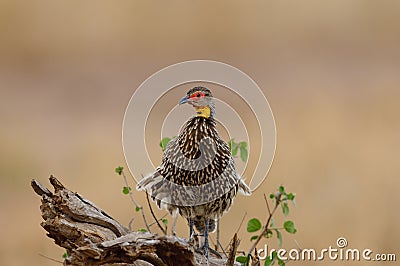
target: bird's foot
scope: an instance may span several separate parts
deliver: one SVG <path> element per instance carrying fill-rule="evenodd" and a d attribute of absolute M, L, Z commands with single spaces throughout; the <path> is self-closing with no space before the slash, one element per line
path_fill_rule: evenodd
<path fill-rule="evenodd" d="M 221 254 L 217 251 L 211 248 L 207 245 L 203 245 L 203 246 L 197 249 L 196 251 L 202 254 L 206 257 L 208 258 L 209 257 L 209 253 L 210 253 L 221 259 L 222 259 L 222 258 Z"/>
<path fill-rule="evenodd" d="M 195 233 L 193 234 L 188 238 L 188 242 L 194 246 L 198 245 L 199 240 L 198 238 L 198 234 Z"/>

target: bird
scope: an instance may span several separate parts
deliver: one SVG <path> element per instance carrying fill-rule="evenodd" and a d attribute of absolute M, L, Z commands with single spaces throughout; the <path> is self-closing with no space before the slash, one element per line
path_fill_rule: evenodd
<path fill-rule="evenodd" d="M 251 191 L 240 174 L 237 173 L 234 161 L 229 146 L 219 135 L 216 126 L 214 97 L 208 88 L 201 86 L 197 86 L 189 89 L 184 97 L 179 101 L 179 105 L 189 104 L 195 108 L 195 116 L 188 119 L 181 129 L 177 137 L 173 138 L 166 146 L 163 154 L 161 164 L 151 173 L 139 181 L 136 187 L 137 190 L 146 190 L 160 209 L 165 208 L 174 217 L 178 213 L 187 220 L 189 227 L 189 239 L 193 239 L 195 233 L 194 228 L 204 237 L 204 244 L 198 249 L 208 258 L 210 248 L 208 238 L 209 233 L 215 231 L 217 222 L 230 208 L 238 192 L 245 195 L 250 195 Z"/>

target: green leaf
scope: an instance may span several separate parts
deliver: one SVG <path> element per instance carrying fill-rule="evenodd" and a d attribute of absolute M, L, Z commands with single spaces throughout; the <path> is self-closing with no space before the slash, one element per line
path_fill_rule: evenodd
<path fill-rule="evenodd" d="M 282 235 L 280 231 L 276 229 L 275 231 L 276 231 L 278 242 L 279 246 L 283 245 L 282 244 Z"/>
<path fill-rule="evenodd" d="M 235 139 L 231 139 L 229 142 L 229 145 L 232 156 L 235 157 L 237 156 L 237 154 L 239 146 L 234 140 Z"/>
<path fill-rule="evenodd" d="M 142 228 L 137 230 L 140 232 L 148 232 L 146 229 Z"/>
<path fill-rule="evenodd" d="M 248 256 L 238 256 L 237 258 L 236 256 L 236 261 L 242 264 L 243 265 L 247 265 L 247 264 L 249 260 Z"/>
<path fill-rule="evenodd" d="M 255 232 L 261 229 L 262 226 L 260 221 L 256 218 L 255 218 L 248 220 L 247 228 L 247 232 Z"/>
<path fill-rule="evenodd" d="M 277 256 L 278 264 L 278 265 L 285 266 L 285 262 L 281 259 L 278 257 Z"/>
<path fill-rule="evenodd" d="M 293 234 L 295 234 L 297 231 L 294 225 L 293 221 L 285 221 L 284 223 L 284 227 L 287 232 Z"/>
<path fill-rule="evenodd" d="M 264 266 L 272 266 L 274 263 L 274 259 L 271 259 L 270 256 L 268 256 L 265 261 L 264 264 Z"/>
<path fill-rule="evenodd" d="M 270 223 L 270 227 L 274 227 L 275 223 L 274 219 L 272 218 L 271 217 Z"/>
<path fill-rule="evenodd" d="M 284 203 L 281 203 L 282 210 L 284 215 L 287 216 L 289 213 L 289 208 L 287 202 L 282 202 Z"/>
<path fill-rule="evenodd" d="M 275 260 L 277 256 L 277 255 L 276 251 L 274 251 L 271 256 L 268 256 L 265 261 L 264 264 L 264 266 L 269 266 L 273 265 Z"/>
<path fill-rule="evenodd" d="M 127 193 L 128 195 L 131 190 L 131 187 L 128 187 L 124 186 L 122 192 L 122 193 L 126 195 Z"/>
<path fill-rule="evenodd" d="M 68 256 L 67 252 L 65 252 L 62 256 L 63 259 L 66 259 Z"/>
<path fill-rule="evenodd" d="M 163 217 L 162 222 L 166 227 L 168 224 L 168 219 L 164 218 Z"/>
<path fill-rule="evenodd" d="M 269 197 L 271 198 L 269 199 L 274 199 L 275 198 L 275 194 L 271 193 Z"/>
<path fill-rule="evenodd" d="M 282 194 L 285 194 L 285 190 L 284 186 L 280 186 L 279 188 L 279 192 Z"/>
<path fill-rule="evenodd" d="M 247 143 L 245 142 L 240 142 L 240 156 L 242 161 L 245 162 L 247 161 L 248 156 Z"/>
<path fill-rule="evenodd" d="M 167 145 L 170 141 L 172 139 L 168 137 L 164 137 L 160 142 L 160 144 L 159 144 L 163 152 L 164 151 L 165 151 Z"/>
<path fill-rule="evenodd" d="M 234 142 L 234 139 L 232 138 L 228 141 L 228 145 L 231 152 L 232 151 L 232 147 Z"/>
<path fill-rule="evenodd" d="M 258 236 L 256 234 L 254 237 L 253 235 L 250 239 L 250 241 L 252 241 L 258 238 Z"/>
<path fill-rule="evenodd" d="M 121 175 L 124 168 L 121 166 L 119 166 L 115 168 L 115 172 L 119 174 L 120 175 Z"/>
<path fill-rule="evenodd" d="M 235 157 L 237 156 L 239 146 L 236 144 L 235 144 L 234 148 L 232 150 L 232 156 Z"/>
<path fill-rule="evenodd" d="M 243 141 L 239 143 L 240 146 L 244 148 L 247 148 L 247 142 Z"/>
<path fill-rule="evenodd" d="M 287 193 L 287 199 L 290 200 L 294 200 L 295 196 L 293 193 L 289 193 L 288 195 Z"/>
<path fill-rule="evenodd" d="M 135 211 L 138 212 L 139 212 L 141 208 L 137 206 L 136 205 Z M 129 192 L 128 191 L 128 193 L 129 193 Z"/>

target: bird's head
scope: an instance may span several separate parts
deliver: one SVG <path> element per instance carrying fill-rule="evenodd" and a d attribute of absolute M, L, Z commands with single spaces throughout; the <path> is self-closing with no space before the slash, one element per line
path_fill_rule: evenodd
<path fill-rule="evenodd" d="M 188 103 L 192 105 L 196 110 L 196 115 L 208 118 L 212 118 L 215 112 L 215 108 L 212 94 L 210 90 L 204 87 L 195 87 L 189 90 L 186 95 L 187 96 L 183 97 L 179 103 L 180 105 L 183 104 Z"/>

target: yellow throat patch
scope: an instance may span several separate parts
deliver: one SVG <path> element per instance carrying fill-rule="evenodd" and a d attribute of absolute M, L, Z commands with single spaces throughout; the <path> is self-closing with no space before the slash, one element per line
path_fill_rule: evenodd
<path fill-rule="evenodd" d="M 211 110 L 209 106 L 203 106 L 205 107 L 200 107 L 196 108 L 196 113 L 198 117 L 200 116 L 202 117 L 209 118 L 211 113 Z"/>

